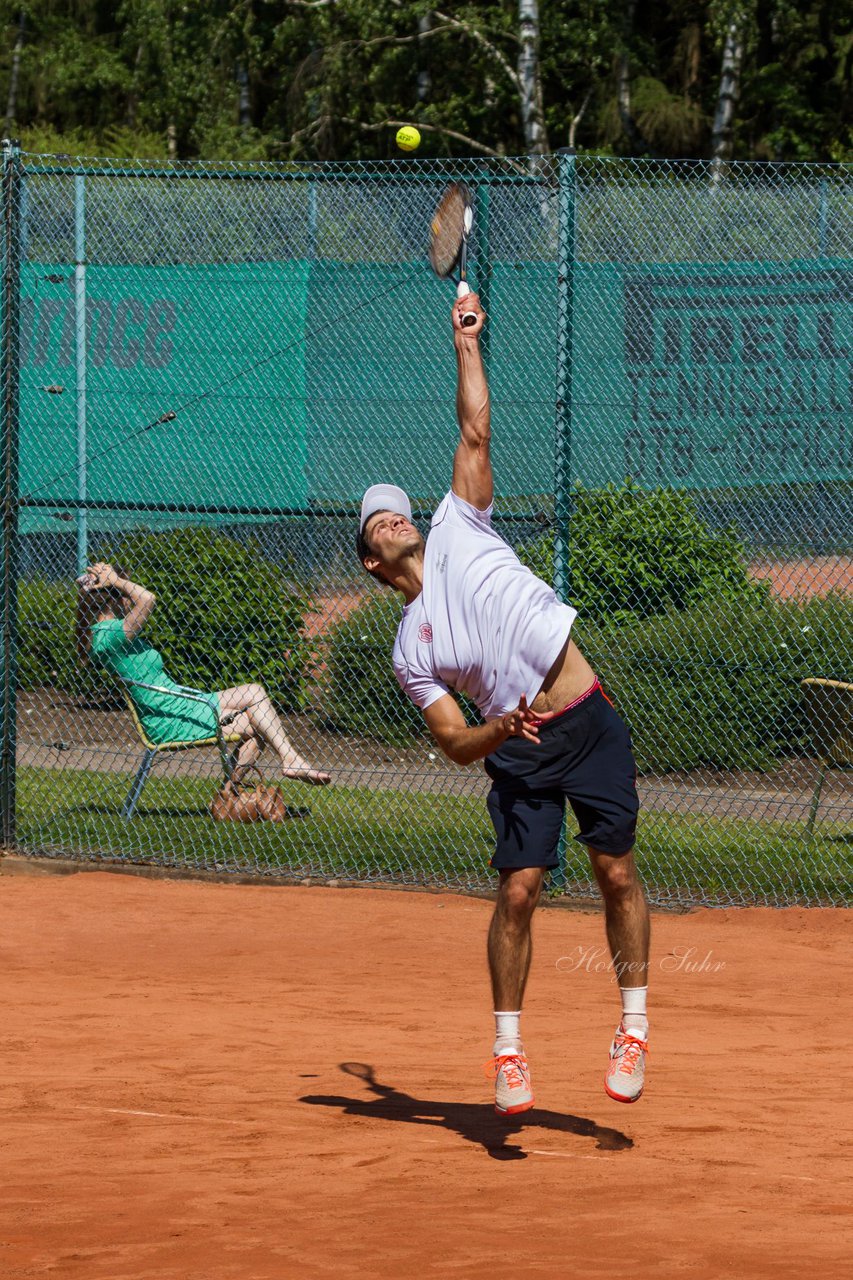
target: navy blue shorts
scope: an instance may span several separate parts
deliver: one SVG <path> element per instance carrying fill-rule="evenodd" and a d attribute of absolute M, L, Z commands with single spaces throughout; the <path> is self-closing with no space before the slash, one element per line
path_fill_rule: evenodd
<path fill-rule="evenodd" d="M 634 846 L 638 808 L 635 762 L 628 728 L 599 687 L 568 710 L 539 727 L 540 745 L 514 736 L 483 761 L 493 784 L 486 803 L 498 838 L 491 866 L 497 870 L 530 867 L 556 868 L 566 799 L 570 804 L 580 827 L 575 839 L 596 850 L 615 856 L 627 854 Z"/>

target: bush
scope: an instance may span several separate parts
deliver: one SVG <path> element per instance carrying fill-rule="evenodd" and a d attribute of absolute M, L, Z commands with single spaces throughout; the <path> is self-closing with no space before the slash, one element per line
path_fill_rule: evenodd
<path fill-rule="evenodd" d="M 76 657 L 74 632 L 77 594 L 76 586 L 69 582 L 53 583 L 41 578 L 19 582 L 18 597 L 18 687 L 24 690 L 52 686 L 75 690 L 80 683 Z"/>
<path fill-rule="evenodd" d="M 105 559 L 116 563 L 133 579 L 157 593 L 157 604 L 144 636 L 162 652 L 166 671 L 177 682 L 211 690 L 261 680 L 279 704 L 294 710 L 302 705 L 310 650 L 303 635 L 303 618 L 311 600 L 292 586 L 279 568 L 262 558 L 255 540 L 242 544 L 210 529 L 187 529 L 129 534 L 103 554 Z M 24 689 L 53 686 L 88 695 L 105 692 L 105 674 L 96 662 L 80 669 L 75 648 L 76 587 L 36 579 L 19 585 L 19 686 Z"/>
<path fill-rule="evenodd" d="M 683 611 L 708 598 L 741 603 L 767 598 L 768 585 L 750 580 L 744 548 L 734 530 L 712 531 L 699 519 L 689 494 L 664 489 L 645 491 L 630 483 L 592 491 L 576 485 L 572 495 L 569 531 L 570 597 L 582 618 L 595 621 L 630 622 L 672 610 Z M 554 536 L 552 530 L 519 549 L 520 558 L 541 578 L 552 583 L 554 571 Z"/>
<path fill-rule="evenodd" d="M 136 581 L 157 593 L 157 604 L 145 631 L 146 640 L 161 651 L 167 673 L 179 683 L 207 689 L 218 689 L 255 681 L 262 682 L 279 705 L 295 710 L 303 704 L 309 650 L 303 634 L 304 614 L 310 606 L 310 598 L 290 583 L 279 567 L 264 559 L 255 538 L 243 543 L 208 528 L 186 528 L 169 531 L 128 534 L 105 555 Z"/>
<path fill-rule="evenodd" d="M 404 745 L 425 732 L 422 714 L 401 690 L 393 671 L 391 656 L 402 608 L 400 597 L 396 591 L 382 590 L 332 628 L 329 634 L 329 676 L 324 708 L 330 726 L 340 731 L 374 738 L 389 744 Z"/>
<path fill-rule="evenodd" d="M 846 664 L 853 617 L 853 598 L 837 593 L 802 604 L 767 601 L 730 611 L 713 603 L 620 628 L 578 622 L 576 638 L 631 728 L 640 772 L 658 772 L 706 767 L 767 769 L 780 757 L 798 753 L 811 754 L 810 738 L 803 710 L 800 680 L 808 676 L 850 679 Z"/>

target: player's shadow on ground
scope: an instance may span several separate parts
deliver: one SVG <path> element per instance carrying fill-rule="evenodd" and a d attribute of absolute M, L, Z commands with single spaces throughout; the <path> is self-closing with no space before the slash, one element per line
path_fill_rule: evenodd
<path fill-rule="evenodd" d="M 619 1130 L 601 1126 L 589 1119 L 535 1108 L 517 1117 L 499 1117 L 491 1104 L 470 1104 L 419 1099 L 376 1080 L 373 1068 L 364 1063 L 347 1062 L 339 1064 L 341 1070 L 364 1081 L 373 1096 L 367 1099 L 333 1095 L 305 1095 L 299 1101 L 312 1105 L 340 1108 L 344 1114 L 442 1128 L 456 1133 L 466 1141 L 481 1145 L 491 1158 L 499 1160 L 527 1159 L 527 1153 L 517 1146 L 507 1145 L 507 1139 L 528 1130 L 566 1133 L 593 1139 L 597 1150 L 618 1151 L 633 1147 L 633 1140 Z"/>

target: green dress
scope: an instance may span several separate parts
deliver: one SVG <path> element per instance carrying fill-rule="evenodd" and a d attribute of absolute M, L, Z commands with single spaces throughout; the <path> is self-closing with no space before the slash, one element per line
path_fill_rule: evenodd
<path fill-rule="evenodd" d="M 122 619 L 111 619 L 95 623 L 92 628 L 91 653 L 111 671 L 123 679 L 157 685 L 175 693 L 156 693 L 148 689 L 134 688 L 129 690 L 144 730 L 150 740 L 157 745 L 215 737 L 220 710 L 218 693 L 205 694 L 207 705 L 178 696 L 181 688 L 165 674 L 161 653 L 139 636 L 131 640 L 126 636 Z"/>

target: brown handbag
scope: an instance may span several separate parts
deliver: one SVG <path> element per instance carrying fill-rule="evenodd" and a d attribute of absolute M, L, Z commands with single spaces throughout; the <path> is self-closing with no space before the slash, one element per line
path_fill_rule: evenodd
<path fill-rule="evenodd" d="M 261 820 L 278 822 L 286 820 L 290 816 L 280 790 L 275 786 L 265 784 L 260 773 L 254 766 L 250 766 L 259 776 L 253 788 L 242 782 L 227 781 L 215 793 L 208 808 L 214 821 L 253 822 Z"/>

